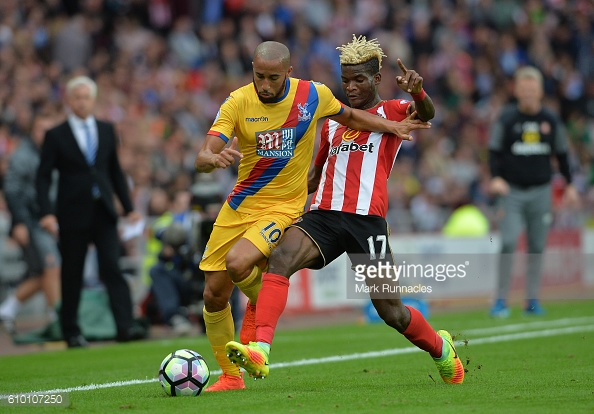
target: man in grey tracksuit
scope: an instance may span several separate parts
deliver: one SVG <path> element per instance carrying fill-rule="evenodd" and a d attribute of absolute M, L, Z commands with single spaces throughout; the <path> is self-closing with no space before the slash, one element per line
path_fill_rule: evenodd
<path fill-rule="evenodd" d="M 40 217 L 36 194 L 36 173 L 40 158 L 40 149 L 46 131 L 53 126 L 54 122 L 50 117 L 43 115 L 36 115 L 33 120 L 30 137 L 25 137 L 9 159 L 9 166 L 4 179 L 4 191 L 7 204 L 12 217 L 11 236 L 23 249 L 23 255 L 28 267 L 28 271 L 25 278 L 19 285 L 13 295 L 9 296 L 0 306 L 0 318 L 5 329 L 11 333 L 15 331 L 14 320 L 21 304 L 38 292 L 43 290 L 48 308 L 50 321 L 56 318 L 54 307 L 60 296 L 60 256 L 56 241 L 51 235 L 40 227 L 39 222 Z"/>
<path fill-rule="evenodd" d="M 552 220 L 551 191 L 551 180 L 553 172 L 551 164 L 551 155 L 556 155 L 560 172 L 566 180 L 565 198 L 568 203 L 577 203 L 579 198 L 577 192 L 571 183 L 571 175 L 568 160 L 568 144 L 562 122 L 556 114 L 542 106 L 543 90 L 543 78 L 539 70 L 533 67 L 523 67 L 516 72 L 514 92 L 518 102 L 505 108 L 492 129 L 489 143 L 491 179 L 490 188 L 493 194 L 500 196 L 501 206 L 504 214 L 500 223 L 501 249 L 497 295 L 495 303 L 490 313 L 494 317 L 508 317 L 510 312 L 506 302 L 510 287 L 512 267 L 513 263 L 512 259 L 520 232 L 525 224 L 527 237 L 528 253 L 525 314 L 539 315 L 545 313 L 539 302 L 539 293 L 542 263 L 542 254 L 545 248 L 548 231 Z"/>

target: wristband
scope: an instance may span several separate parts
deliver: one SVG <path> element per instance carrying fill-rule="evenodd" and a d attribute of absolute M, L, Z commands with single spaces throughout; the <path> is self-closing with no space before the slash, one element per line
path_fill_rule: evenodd
<path fill-rule="evenodd" d="M 411 93 L 411 97 L 412 97 L 414 101 L 420 101 L 424 100 L 426 96 L 426 91 L 425 93 L 424 89 L 420 89 L 422 90 L 419 93 L 415 94 Z"/>

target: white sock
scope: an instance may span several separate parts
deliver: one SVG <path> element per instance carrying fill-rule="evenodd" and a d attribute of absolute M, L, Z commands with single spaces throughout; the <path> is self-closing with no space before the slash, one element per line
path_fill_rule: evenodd
<path fill-rule="evenodd" d="M 55 322 L 58 318 L 58 316 L 54 308 L 52 307 L 50 308 L 48 308 L 47 315 L 48 315 L 48 319 L 50 323 Z"/>
<path fill-rule="evenodd" d="M 14 319 L 19 309 L 21 304 L 19 300 L 13 294 L 4 301 L 0 307 L 0 318 L 5 319 Z"/>

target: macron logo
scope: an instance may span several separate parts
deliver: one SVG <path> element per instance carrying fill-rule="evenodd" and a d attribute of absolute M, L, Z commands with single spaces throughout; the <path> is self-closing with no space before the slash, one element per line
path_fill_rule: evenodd
<path fill-rule="evenodd" d="M 264 116 L 260 116 L 262 117 L 246 117 L 245 120 L 247 122 L 267 122 L 268 120 L 268 118 Z"/>

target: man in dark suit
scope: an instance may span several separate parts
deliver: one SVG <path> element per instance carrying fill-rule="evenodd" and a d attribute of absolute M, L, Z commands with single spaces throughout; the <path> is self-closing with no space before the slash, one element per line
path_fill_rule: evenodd
<path fill-rule="evenodd" d="M 97 90 L 96 83 L 89 78 L 82 76 L 71 79 L 66 86 L 66 102 L 70 110 L 67 120 L 47 132 L 42 149 L 40 163 L 37 174 L 37 189 L 41 218 L 40 223 L 43 228 L 53 234 L 58 235 L 62 257 L 62 304 L 60 314 L 62 334 L 69 347 L 83 347 L 87 346 L 77 321 L 77 313 L 82 287 L 84 266 L 88 245 L 94 242 L 98 255 L 100 276 L 106 287 L 117 328 L 117 341 L 125 341 L 145 338 L 145 330 L 134 324 L 130 289 L 118 265 L 120 246 L 117 228 L 118 215 L 114 203 L 114 192 L 118 198 L 128 219 L 135 222 L 141 217 L 133 209 L 127 184 L 119 163 L 116 150 L 118 139 L 112 124 L 97 120 L 92 116 Z M 50 204 L 49 189 L 53 169 L 59 170 L 58 196 L 54 213 Z"/>

